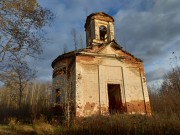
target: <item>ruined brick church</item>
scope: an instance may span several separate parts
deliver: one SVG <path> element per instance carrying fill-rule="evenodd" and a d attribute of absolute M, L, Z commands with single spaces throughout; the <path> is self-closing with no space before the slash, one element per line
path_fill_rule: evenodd
<path fill-rule="evenodd" d="M 148 92 L 147 88 L 143 62 L 142 60 L 135 57 L 131 54 L 123 49 L 116 42 L 114 38 L 114 19 L 107 14 L 102 12 L 94 13 L 88 15 L 84 26 L 86 33 L 86 48 L 66 53 L 59 56 L 52 62 L 53 74 L 53 97 L 55 105 L 58 105 L 62 107 L 68 106 L 72 114 L 77 117 L 81 116 L 102 115 L 114 113 L 142 114 L 151 114 L 151 110 L 150 105 Z"/>

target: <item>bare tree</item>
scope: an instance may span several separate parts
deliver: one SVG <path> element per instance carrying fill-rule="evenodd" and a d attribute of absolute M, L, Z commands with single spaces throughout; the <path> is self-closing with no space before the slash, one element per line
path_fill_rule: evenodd
<path fill-rule="evenodd" d="M 63 53 L 67 53 L 67 44 L 64 44 L 63 49 Z"/>
<path fill-rule="evenodd" d="M 172 67 L 171 71 L 170 71 L 164 76 L 164 80 L 162 84 L 161 91 L 162 92 L 172 91 L 176 91 L 176 92 L 180 93 L 180 68 L 178 64 L 178 63 L 180 59 L 180 56 L 178 60 L 178 56 L 176 56 L 175 52 L 172 52 L 173 57 L 169 59 L 171 59 L 171 69 Z"/>
<path fill-rule="evenodd" d="M 82 50 L 83 47 L 83 41 L 81 33 L 79 36 L 79 45 Z"/>
<path fill-rule="evenodd" d="M 41 44 L 45 41 L 42 28 L 51 22 L 54 17 L 50 10 L 42 7 L 38 4 L 37 0 L 1 0 L 0 3 L 0 81 L 4 83 L 6 88 L 10 89 L 10 96 L 12 100 L 16 101 L 21 111 L 24 92 L 29 81 L 35 77 L 35 70 L 31 69 L 26 61 L 26 57 L 35 57 L 42 52 Z"/>
<path fill-rule="evenodd" d="M 8 63 L 7 68 L 8 66 L 7 70 L 0 74 L 0 78 L 3 83 L 4 81 L 5 86 L 10 89 L 16 94 L 14 96 L 17 98 L 18 102 L 19 109 L 21 110 L 22 106 L 22 103 L 23 93 L 26 87 L 30 80 L 33 80 L 31 79 L 35 78 L 35 71 L 31 69 L 28 65 L 26 61 L 24 61 L 19 58 L 17 59 L 18 58 L 14 59 L 14 62 Z"/>
<path fill-rule="evenodd" d="M 41 53 L 42 49 L 41 48 L 41 44 L 43 40 L 42 32 L 41 29 L 53 19 L 53 14 L 48 9 L 44 8 L 43 8 L 38 4 L 36 0 L 1 0 L 0 3 L 0 61 L 8 60 L 12 58 L 17 55 L 17 54 L 22 56 L 20 57 L 31 56 Z"/>
<path fill-rule="evenodd" d="M 77 30 L 74 28 L 72 28 L 71 31 L 72 38 L 74 45 L 76 51 L 78 48 L 78 43 L 77 34 Z"/>
<path fill-rule="evenodd" d="M 20 118 L 32 120 L 35 119 L 42 114 L 46 116 L 51 117 L 50 115 L 51 115 L 52 100 L 51 93 L 51 83 L 49 82 L 42 82 L 32 81 L 27 84 L 23 91 L 23 95 L 21 100 L 22 108 L 22 112 L 18 113 L 19 112 L 18 101 L 18 90 L 11 87 L 7 87 L 7 85 L 1 86 L 0 89 L 0 120 L 2 121 L 10 117 L 14 117 L 21 116 Z"/>
<path fill-rule="evenodd" d="M 115 29 L 116 31 L 115 33 L 116 33 L 116 36 L 115 37 L 118 37 L 116 38 L 117 39 L 117 41 L 120 44 L 120 47 L 122 45 L 122 47 L 124 48 L 124 50 L 127 50 L 127 43 L 128 43 L 128 40 L 127 38 L 126 35 L 122 35 L 120 29 L 118 28 Z M 119 35 L 121 35 L 119 36 Z M 121 37 L 120 36 L 121 36 Z"/>
<path fill-rule="evenodd" d="M 169 116 L 172 115 L 174 115 L 179 116 L 180 110 L 180 73 L 180 68 L 178 65 L 178 58 L 175 54 L 175 52 L 172 52 L 173 56 L 171 59 L 171 67 L 172 67 L 170 71 L 164 75 L 163 81 L 160 87 L 161 88 L 159 88 L 155 90 L 159 92 L 150 92 L 150 98 L 152 109 L 153 111 L 157 113 L 161 113 Z"/>
<path fill-rule="evenodd" d="M 78 31 L 74 28 L 71 29 L 71 34 L 73 43 L 75 50 L 80 49 L 78 48 L 83 48 L 83 41 L 82 36 L 79 32 L 78 34 Z"/>

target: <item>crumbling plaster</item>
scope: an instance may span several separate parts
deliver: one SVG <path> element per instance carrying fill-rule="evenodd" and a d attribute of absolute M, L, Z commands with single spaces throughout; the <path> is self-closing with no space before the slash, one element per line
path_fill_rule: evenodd
<path fill-rule="evenodd" d="M 108 107 L 108 102 L 107 83 L 116 84 L 120 84 L 121 90 L 122 102 L 127 113 L 138 113 L 142 114 L 149 113 L 150 115 L 150 111 L 149 98 L 144 73 L 143 66 L 142 62 L 138 62 L 133 57 L 126 54 L 120 51 L 117 51 L 108 46 L 99 54 L 115 55 L 119 54 L 124 55 L 125 59 L 119 60 L 115 58 L 111 58 L 94 56 L 83 56 L 81 55 L 76 57 L 76 76 L 81 76 L 76 78 L 77 85 L 76 86 L 76 95 L 77 109 L 78 115 L 82 116 L 86 116 L 94 114 L 109 114 Z M 86 108 L 89 103 L 93 103 L 92 108 L 94 109 Z"/>

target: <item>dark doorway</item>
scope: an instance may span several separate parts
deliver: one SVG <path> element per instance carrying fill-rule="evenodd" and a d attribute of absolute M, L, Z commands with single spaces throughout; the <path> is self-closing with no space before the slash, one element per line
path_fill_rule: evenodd
<path fill-rule="evenodd" d="M 108 91 L 109 105 L 109 111 L 111 114 L 114 113 L 121 113 L 123 112 L 123 108 L 120 89 L 120 84 L 108 84 Z"/>

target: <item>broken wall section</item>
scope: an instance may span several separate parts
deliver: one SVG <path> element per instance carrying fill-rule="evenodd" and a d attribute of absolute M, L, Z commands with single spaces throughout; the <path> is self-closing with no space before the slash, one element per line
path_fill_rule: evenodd
<path fill-rule="evenodd" d="M 66 115 L 70 116 L 74 115 L 75 111 L 75 75 L 75 61 L 74 57 L 69 57 L 71 58 L 65 58 L 56 63 L 55 67 L 54 65 L 53 76 L 53 97 L 54 97 L 53 101 L 55 105 L 60 107 L 60 111 L 64 111 L 58 113 L 67 113 Z M 60 98 L 59 99 L 59 100 L 56 99 Z"/>

